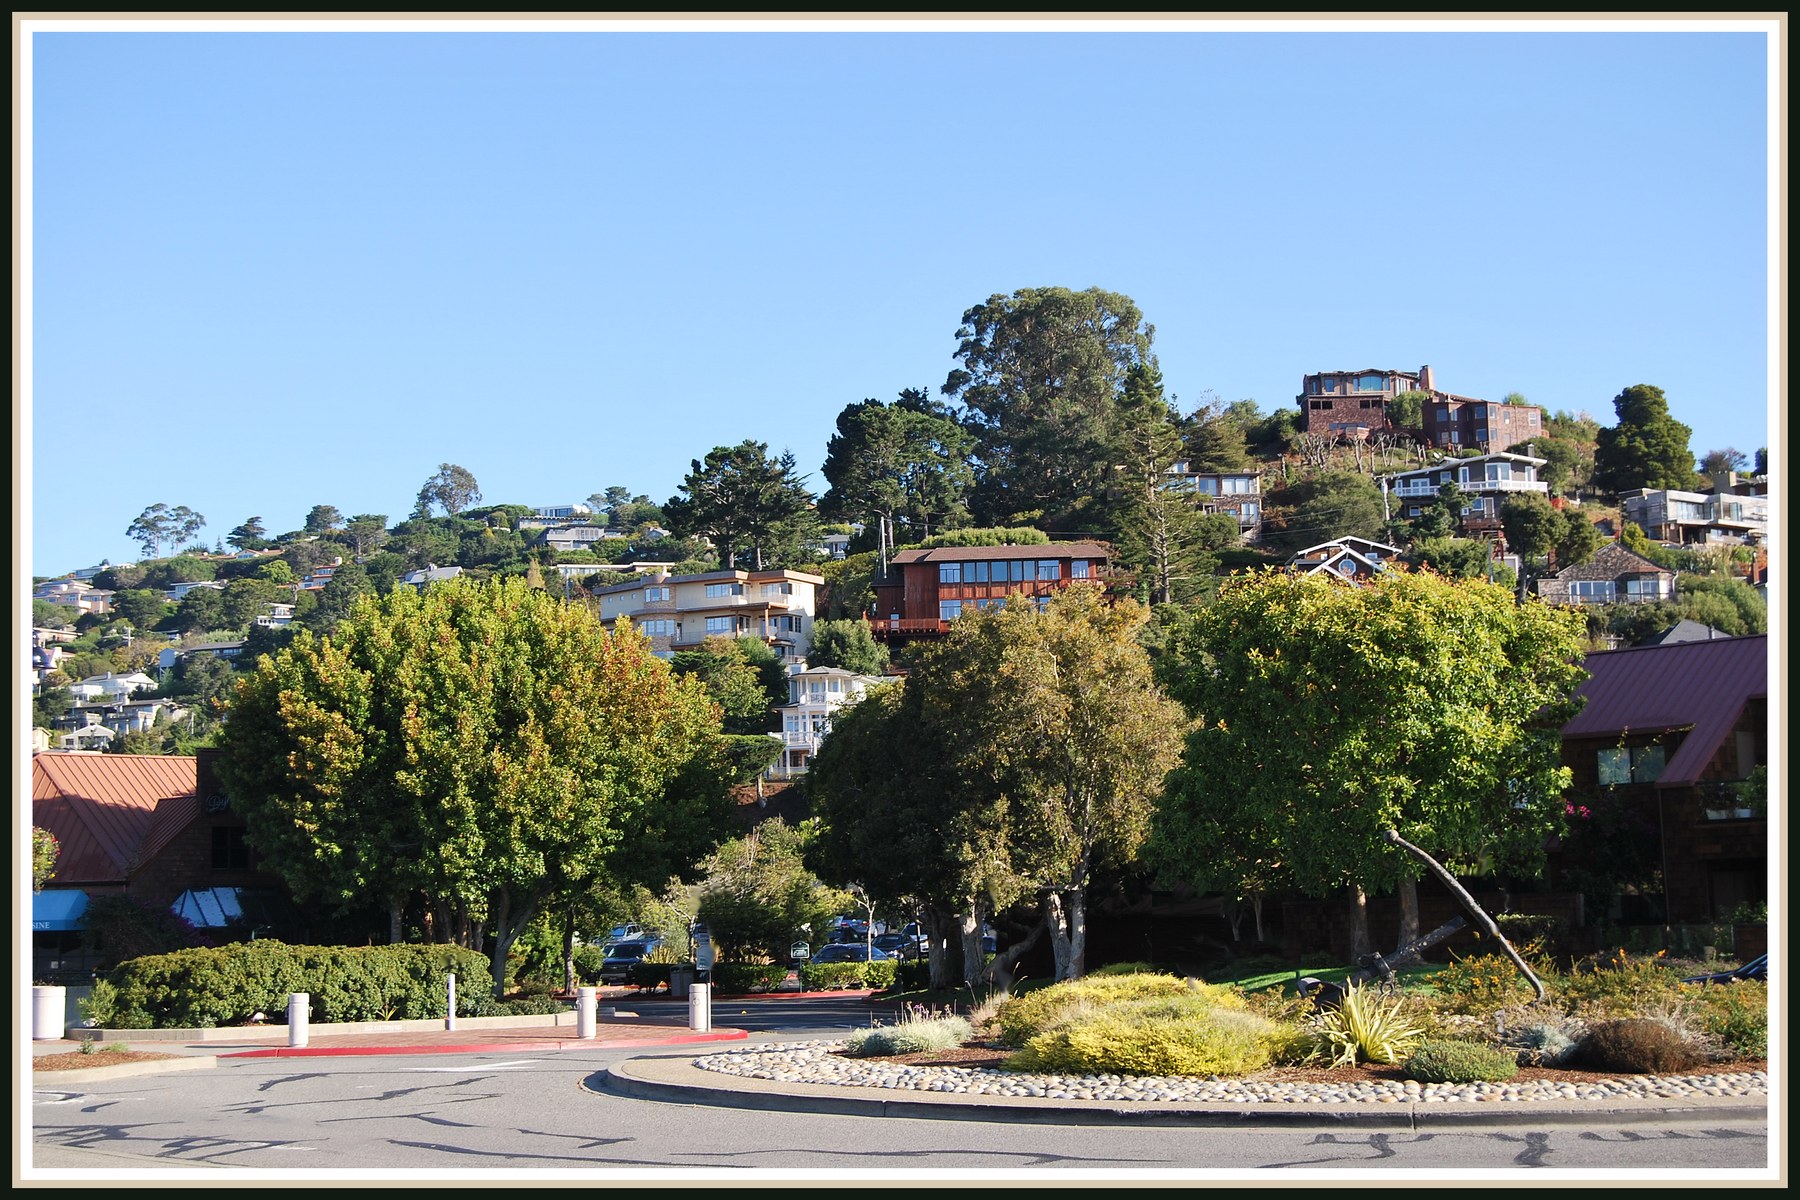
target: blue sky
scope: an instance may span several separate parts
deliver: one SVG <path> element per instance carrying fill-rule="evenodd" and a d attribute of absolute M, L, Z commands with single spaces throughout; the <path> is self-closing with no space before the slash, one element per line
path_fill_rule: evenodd
<path fill-rule="evenodd" d="M 814 486 L 836 415 L 848 403 L 945 381 L 961 312 L 993 293 L 1038 286 L 1101 287 L 1131 295 L 1153 325 L 1166 382 L 1185 410 L 1208 397 L 1289 406 L 1309 371 L 1430 365 L 1445 391 L 1589 412 L 1611 424 L 1613 396 L 1637 382 L 1664 387 L 1696 450 L 1769 445 L 1767 45 L 1759 33 L 1028 32 L 499 32 L 37 33 L 32 40 L 30 571 L 41 576 L 140 555 L 123 530 L 149 504 L 185 505 L 206 515 L 209 543 L 254 514 L 274 533 L 297 528 L 315 503 L 402 519 L 441 461 L 469 467 L 489 502 L 566 503 L 617 483 L 664 501 L 696 457 L 750 437 L 792 451 Z"/>

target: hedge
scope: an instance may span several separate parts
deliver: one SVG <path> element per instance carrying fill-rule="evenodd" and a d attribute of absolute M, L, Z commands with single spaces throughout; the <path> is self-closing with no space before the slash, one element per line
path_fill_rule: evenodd
<path fill-rule="evenodd" d="M 747 963 L 715 963 L 711 970 L 711 980 L 717 992 L 729 995 L 738 995 L 775 990 L 787 978 L 788 968 L 783 965 Z"/>
<path fill-rule="evenodd" d="M 259 1012 L 271 1023 L 285 1023 L 289 994 L 308 993 L 310 1020 L 324 1023 L 444 1017 L 447 997 L 446 976 L 453 971 L 467 985 L 457 1007 L 464 1016 L 489 1000 L 490 959 L 479 952 L 447 944 L 352 947 L 290 946 L 275 940 L 262 940 L 141 957 L 119 964 L 107 977 L 112 1001 L 109 1011 L 89 1012 L 97 1025 L 114 1028 L 201 1028 L 242 1024 Z"/>
<path fill-rule="evenodd" d="M 893 986 L 896 964 L 892 961 L 876 961 L 864 963 L 803 964 L 798 971 L 802 989 L 806 991 L 862 989 L 882 990 Z"/>

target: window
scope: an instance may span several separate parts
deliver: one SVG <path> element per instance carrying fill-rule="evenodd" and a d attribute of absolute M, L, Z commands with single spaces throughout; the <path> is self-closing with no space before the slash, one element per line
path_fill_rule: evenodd
<path fill-rule="evenodd" d="M 1570 585 L 1570 596 L 1582 603 L 1612 603 L 1616 596 L 1616 588 L 1613 581 L 1572 581 Z"/>
<path fill-rule="evenodd" d="M 943 621 L 953 621 L 961 615 L 962 601 L 958 600 L 945 600 L 939 602 L 939 619 Z"/>
<path fill-rule="evenodd" d="M 943 583 L 960 583 L 962 579 L 963 564 L 953 562 L 939 563 L 938 570 L 938 582 Z"/>
<path fill-rule="evenodd" d="M 1218 495 L 1220 490 L 1220 481 L 1216 478 L 1203 478 L 1196 481 L 1198 493 L 1209 495 Z"/>
<path fill-rule="evenodd" d="M 1042 580 L 1056 580 L 1060 578 L 1060 564 L 1055 560 L 1037 560 L 1037 579 Z"/>
<path fill-rule="evenodd" d="M 990 564 L 986 562 L 976 562 L 966 564 L 965 576 L 968 582 L 983 583 L 989 582 L 990 577 Z"/>
<path fill-rule="evenodd" d="M 1235 495 L 1250 494 L 1254 491 L 1254 478 L 1243 476 L 1237 477 L 1226 477 L 1221 481 L 1223 493 Z"/>
<path fill-rule="evenodd" d="M 1253 522 L 1260 517 L 1260 505 L 1256 502 L 1246 502 L 1240 508 L 1240 519 Z"/>
<path fill-rule="evenodd" d="M 714 583 L 706 585 L 705 595 L 709 598 L 715 598 L 739 596 L 744 595 L 744 586 L 740 583 Z"/>
<path fill-rule="evenodd" d="M 1512 464 L 1504 462 L 1486 464 L 1486 479 L 1491 482 L 1500 482 L 1509 481 L 1512 477 Z"/>
<path fill-rule="evenodd" d="M 1632 748 L 1620 747 L 1598 750 L 1597 759 L 1599 783 L 1603 786 L 1615 786 L 1634 783 L 1654 783 L 1665 767 L 1666 753 L 1664 748 L 1658 744 Z"/>
<path fill-rule="evenodd" d="M 644 597 L 645 602 L 668 601 L 671 597 L 671 588 L 667 586 L 651 586 L 645 588 Z"/>
<path fill-rule="evenodd" d="M 763 585 L 762 592 L 763 596 L 786 595 L 793 595 L 793 586 L 791 582 L 781 582 Z"/>
<path fill-rule="evenodd" d="M 672 619 L 654 619 L 642 622 L 638 627 L 642 633 L 649 637 L 671 636 L 675 635 L 677 628 L 677 622 Z"/>
<path fill-rule="evenodd" d="M 1325 400 L 1314 400 L 1309 402 L 1309 409 L 1316 410 L 1326 410 L 1332 407 L 1331 401 Z"/>
<path fill-rule="evenodd" d="M 1383 390 L 1385 383 L 1384 378 L 1377 374 L 1369 374 L 1357 377 L 1355 384 L 1356 390 L 1360 392 L 1377 391 Z"/>
<path fill-rule="evenodd" d="M 741 618 L 729 616 L 708 617 L 705 622 L 705 630 L 708 635 L 721 634 L 736 634 L 744 631 L 744 624 Z"/>
<path fill-rule="evenodd" d="M 1669 593 L 1666 580 L 1652 576 L 1625 579 L 1625 595 L 1628 600 L 1643 601 L 1665 598 Z"/>
<path fill-rule="evenodd" d="M 1071 578 L 1078 579 L 1084 579 L 1089 577 L 1089 563 L 1084 560 L 1073 560 L 1071 563 Z"/>
<path fill-rule="evenodd" d="M 248 870 L 251 866 L 251 852 L 247 842 L 244 829 L 231 827 L 213 827 L 211 831 L 212 849 L 212 869 L 221 871 Z"/>
<path fill-rule="evenodd" d="M 1337 390 L 1338 382 L 1336 377 L 1320 377 L 1318 390 L 1322 392 L 1333 392 Z"/>

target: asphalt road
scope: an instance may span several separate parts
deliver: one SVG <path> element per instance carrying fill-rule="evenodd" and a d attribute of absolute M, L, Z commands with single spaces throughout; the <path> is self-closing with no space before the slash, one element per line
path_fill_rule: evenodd
<path fill-rule="evenodd" d="M 1622 1178 L 1768 1179 L 1769 1133 L 1762 1122 L 1727 1121 L 1492 1127 L 1412 1132 L 1294 1126 L 1197 1128 L 1037 1124 L 824 1115 L 719 1108 L 633 1099 L 604 1091 L 603 1070 L 634 1052 L 596 1047 L 543 1056 L 494 1054 L 225 1060 L 215 1069 L 57 1086 L 53 1077 L 36 1080 L 30 1114 L 32 1160 L 27 1178 L 191 1180 L 222 1185 L 281 1174 L 305 1179 L 500 1182 L 510 1179 L 791 1178 L 939 1176 L 997 1181 L 1088 1178 L 1145 1183 L 1244 1174 L 1272 1182 L 1271 1171 L 1303 1176 L 1453 1178 L 1475 1171 Z M 756 1028 L 787 1037 L 831 1036 L 868 1021 L 865 1007 L 811 1003 L 757 1006 Z M 720 1024 L 741 1014 L 714 1012 Z"/>

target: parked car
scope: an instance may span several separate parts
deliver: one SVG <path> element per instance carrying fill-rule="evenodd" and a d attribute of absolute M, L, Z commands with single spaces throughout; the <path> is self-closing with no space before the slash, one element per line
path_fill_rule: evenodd
<path fill-rule="evenodd" d="M 1690 977 L 1682 981 L 1686 983 L 1723 984 L 1748 980 L 1767 981 L 1768 973 L 1768 960 L 1766 954 L 1749 961 L 1732 970 Z"/>
<path fill-rule="evenodd" d="M 835 943 L 821 947 L 812 957 L 812 964 L 861 962 L 872 961 L 886 961 L 893 957 L 879 948 L 872 949 L 861 943 Z"/>
<path fill-rule="evenodd" d="M 874 947 L 892 957 L 905 958 L 918 957 L 921 953 L 921 947 L 914 939 L 898 932 L 891 932 L 878 935 L 873 940 Z"/>
<path fill-rule="evenodd" d="M 606 949 L 599 974 L 600 981 L 605 984 L 623 984 L 630 981 L 632 969 L 659 944 L 654 939 L 638 939 L 619 943 Z"/>

